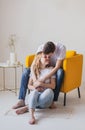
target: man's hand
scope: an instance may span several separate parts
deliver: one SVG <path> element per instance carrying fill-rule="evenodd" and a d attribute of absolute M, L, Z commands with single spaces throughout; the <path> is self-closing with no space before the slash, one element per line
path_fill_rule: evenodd
<path fill-rule="evenodd" d="M 47 79 L 44 78 L 39 79 L 40 82 L 43 82 Z"/>
<path fill-rule="evenodd" d="M 41 86 L 42 82 L 38 81 L 37 79 L 33 84 L 34 87 L 36 88 L 40 86 Z"/>

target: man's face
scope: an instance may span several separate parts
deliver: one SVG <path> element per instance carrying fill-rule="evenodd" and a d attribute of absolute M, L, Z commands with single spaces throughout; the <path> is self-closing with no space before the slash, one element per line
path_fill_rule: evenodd
<path fill-rule="evenodd" d="M 50 64 L 50 59 L 53 54 L 54 53 L 44 54 L 42 52 L 41 62 L 46 65 Z"/>

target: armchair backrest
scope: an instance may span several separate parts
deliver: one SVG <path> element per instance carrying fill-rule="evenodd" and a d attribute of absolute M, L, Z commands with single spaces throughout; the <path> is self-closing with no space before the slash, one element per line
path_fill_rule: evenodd
<path fill-rule="evenodd" d="M 26 67 L 30 67 L 35 56 L 35 54 L 31 54 L 27 56 L 26 55 L 25 64 Z M 70 50 L 66 52 L 66 58 L 69 58 L 75 55 L 76 55 L 76 51 L 72 50 Z"/>
<path fill-rule="evenodd" d="M 72 50 L 68 50 L 67 52 L 66 50 L 66 58 L 68 58 L 72 57 L 76 55 L 76 51 Z"/>

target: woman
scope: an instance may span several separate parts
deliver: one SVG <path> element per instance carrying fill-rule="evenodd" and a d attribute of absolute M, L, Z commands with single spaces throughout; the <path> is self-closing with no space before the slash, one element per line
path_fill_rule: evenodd
<path fill-rule="evenodd" d="M 36 78 L 35 85 L 33 83 L 33 78 L 32 73 L 31 73 L 28 85 L 29 91 L 30 89 L 29 100 L 29 110 L 31 117 L 30 121 L 29 122 L 30 124 L 34 124 L 35 122 L 34 111 L 35 113 L 35 108 L 48 108 L 52 105 L 54 96 L 53 90 L 55 87 L 55 75 L 51 76 L 52 77 L 48 79 L 43 82 L 41 82 L 41 80 L 43 77 L 44 76 L 48 74 L 49 74 L 53 67 L 50 66 L 50 55 L 47 55 L 47 57 L 43 55 L 45 54 L 41 53 L 37 55 L 36 56 L 34 60 L 31 68 L 32 70 L 31 72 L 35 71 L 34 72 Z"/>
<path fill-rule="evenodd" d="M 41 91 L 41 92 L 45 90 L 47 88 L 49 88 L 54 89 L 55 87 L 55 76 L 50 76 L 52 77 L 48 79 L 43 82 L 40 82 L 42 78 L 46 75 L 50 73 L 53 68 L 54 67 L 50 66 L 50 63 L 51 53 L 50 53 L 46 55 L 44 53 L 40 53 L 36 55 L 35 59 L 34 59 L 32 64 L 31 67 L 31 75 L 29 81 L 28 87 L 31 91 L 31 89 L 34 90 Z M 28 111 L 28 106 L 23 106 L 25 107 L 18 108 L 16 111 L 17 114 L 22 114 Z M 48 106 L 51 108 L 55 108 L 55 106 L 52 102 L 52 105 Z M 35 80 L 36 80 L 33 84 L 34 74 L 35 76 Z M 44 86 L 46 87 L 43 87 Z"/>

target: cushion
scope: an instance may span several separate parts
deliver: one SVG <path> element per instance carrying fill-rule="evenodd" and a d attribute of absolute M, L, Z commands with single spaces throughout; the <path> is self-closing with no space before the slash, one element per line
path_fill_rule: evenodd
<path fill-rule="evenodd" d="M 69 58 L 75 55 L 76 55 L 76 51 L 72 50 L 68 50 L 70 51 L 66 51 L 66 58 Z"/>

